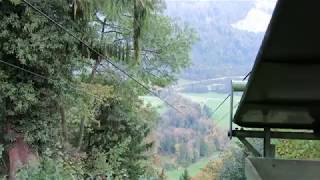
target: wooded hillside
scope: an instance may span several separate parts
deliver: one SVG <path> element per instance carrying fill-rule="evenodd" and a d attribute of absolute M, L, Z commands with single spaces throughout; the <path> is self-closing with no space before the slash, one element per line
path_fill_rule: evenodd
<path fill-rule="evenodd" d="M 1 0 L 0 5 L 0 72 L 1 142 L 0 147 L 4 161 L 1 162 L 1 175 L 21 179 L 85 179 L 113 177 L 115 179 L 137 179 L 141 177 L 156 177 L 158 172 L 150 166 L 150 155 L 148 150 L 153 146 L 153 140 L 146 139 L 159 119 L 157 113 L 150 107 L 144 105 L 138 97 L 149 93 L 152 87 L 166 85 L 174 81 L 176 74 L 189 65 L 191 47 L 196 38 L 193 30 L 163 15 L 164 2 L 157 0 L 57 0 L 22 0 Z M 37 162 L 38 166 L 20 166 L 29 163 L 31 159 Z"/>

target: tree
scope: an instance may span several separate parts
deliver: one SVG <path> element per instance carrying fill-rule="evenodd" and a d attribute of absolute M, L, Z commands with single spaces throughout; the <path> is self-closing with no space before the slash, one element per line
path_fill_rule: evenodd
<path fill-rule="evenodd" d="M 160 174 L 159 175 L 158 179 L 161 180 L 166 180 L 167 178 L 165 174 L 165 170 L 163 169 L 162 169 Z"/>
<path fill-rule="evenodd" d="M 111 15 L 112 18 L 116 18 L 117 14 L 125 14 L 129 17 L 132 22 L 132 30 L 133 28 L 132 34 L 134 54 L 134 58 L 137 64 L 140 60 L 140 40 L 144 29 L 146 18 L 154 12 L 157 8 L 161 2 L 160 0 L 104 0 L 95 0 L 91 1 L 85 0 L 72 0 L 71 4 L 72 10 L 72 15 L 73 19 L 81 19 L 90 20 L 95 14 L 98 19 L 97 13 L 101 13 L 107 15 Z"/>
<path fill-rule="evenodd" d="M 180 177 L 180 180 L 191 180 L 191 178 L 190 177 L 187 169 L 185 169 L 183 173 Z"/>
<path fill-rule="evenodd" d="M 67 141 L 66 126 L 66 120 L 64 114 L 64 106 L 70 97 L 79 93 L 73 91 L 70 85 L 74 84 L 73 72 L 78 71 L 83 67 L 84 60 L 81 55 L 77 42 L 65 32 L 60 30 L 59 28 L 23 4 L 14 4 L 9 1 L 0 1 L 0 8 L 1 30 L 0 41 L 0 58 L 2 61 L 0 68 L 1 79 L 0 92 L 1 106 L 3 107 L 0 132 L 4 136 L 1 136 L 1 143 L 4 144 L 7 159 L 18 165 L 19 159 L 15 159 L 12 155 L 7 153 L 12 149 L 19 151 L 19 146 L 14 143 L 27 143 L 33 150 L 41 155 L 48 149 L 57 152 L 63 142 Z M 52 17 L 58 12 L 61 16 L 56 20 L 68 29 L 73 30 L 71 24 L 67 23 L 70 19 L 66 7 L 69 5 L 63 1 L 48 1 L 39 3 L 31 1 Z M 16 170 L 13 165 L 10 169 L 10 178 L 14 178 L 14 173 Z"/>
<path fill-rule="evenodd" d="M 187 144 L 183 143 L 179 146 L 179 150 L 177 156 L 178 156 L 177 159 L 178 163 L 183 165 L 184 166 L 185 166 L 191 163 L 192 162 L 193 154 L 191 154 L 190 149 L 189 150 Z"/>
<path fill-rule="evenodd" d="M 203 157 L 204 157 L 208 155 L 208 146 L 206 142 L 205 142 L 203 138 L 201 138 L 200 141 L 200 150 L 199 148 L 200 156 Z"/>
<path fill-rule="evenodd" d="M 3 63 L 0 64 L 1 80 L 0 90 L 2 106 L 5 110 L 1 124 L 3 126 L 0 130 L 5 131 L 11 129 L 16 132 L 24 135 L 26 140 L 41 152 L 46 148 L 54 146 L 59 141 L 60 125 L 61 118 L 58 110 L 64 99 L 74 92 L 71 91 L 69 84 L 73 84 L 73 71 L 76 71 L 83 67 L 83 59 L 79 54 L 78 45 L 73 38 L 45 19 L 22 4 L 14 5 L 8 1 L 2 1 L 0 14 L 1 22 L 0 28 L 2 33 L 0 36 L 0 59 L 5 61 L 14 65 L 13 67 Z M 37 6 L 41 7 L 45 12 L 51 16 L 57 12 L 62 14 L 58 22 L 70 29 L 73 29 L 67 21 L 69 21 L 68 11 L 64 8 L 67 4 L 61 1 L 57 2 L 49 1 L 46 3 L 38 3 Z M 22 67 L 28 71 L 15 68 Z M 26 72 L 31 71 L 39 75 L 37 75 Z M 10 143 L 7 138 L 6 143 Z M 17 137 L 10 137 L 14 139 Z"/>
<path fill-rule="evenodd" d="M 205 104 L 202 108 L 202 112 L 204 116 L 208 118 L 212 117 L 213 113 L 212 109 L 206 105 Z"/>
<path fill-rule="evenodd" d="M 95 151 L 101 152 L 105 152 L 105 156 L 112 171 L 106 171 L 113 176 L 124 178 L 125 175 L 131 179 L 137 179 L 144 171 L 143 161 L 147 158 L 145 152 L 152 147 L 152 142 L 145 142 L 145 138 L 149 133 L 152 127 L 155 123 L 158 117 L 153 114 L 154 112 L 144 108 L 141 108 L 141 102 L 136 95 L 128 93 L 126 89 L 117 89 L 116 92 L 120 93 L 115 97 L 121 97 L 121 99 L 109 99 L 105 101 L 109 103 L 102 103 L 101 105 L 97 106 L 95 119 L 99 122 L 95 125 L 91 126 L 91 130 L 86 137 L 85 141 L 87 145 L 86 149 L 87 153 L 92 155 L 88 160 L 95 159 Z M 124 170 L 125 170 L 126 174 L 118 174 Z M 114 151 L 116 147 L 118 151 Z"/>
<path fill-rule="evenodd" d="M 116 64 L 140 82 L 150 88 L 156 85 L 167 85 L 174 80 L 174 75 L 188 64 L 190 60 L 189 52 L 193 41 L 186 37 L 192 34 L 190 29 L 178 26 L 161 14 L 161 8 L 154 5 L 158 1 L 116 1 L 124 6 L 116 6 L 104 1 L 97 1 L 76 0 L 72 1 L 50 0 L 41 1 L 31 0 L 28 1 L 64 27 L 98 51 L 98 53 L 80 43 L 64 31 L 25 4 L 18 1 L 2 0 L 0 4 L 0 72 L 1 134 L 5 134 L 1 138 L 6 152 L 18 137 L 22 139 L 31 146 L 34 151 L 39 153 L 40 160 L 50 159 L 50 163 L 56 160 L 68 168 L 63 173 L 81 178 L 97 176 L 107 177 L 137 179 L 145 173 L 150 155 L 149 150 L 153 142 L 146 139 L 157 122 L 158 117 L 154 110 L 145 106 L 139 97 L 148 93 L 132 79 L 118 71 L 109 62 Z M 147 24 L 136 29 L 132 25 L 135 18 Z M 131 63 L 136 57 L 137 51 L 142 55 L 141 63 Z M 136 40 L 138 36 L 143 45 L 140 52 Z M 152 28 L 158 31 L 149 32 L 148 23 L 155 23 Z M 155 72 L 162 71 L 165 66 L 168 72 L 152 74 Z M 147 20 L 150 16 L 154 17 L 155 21 Z M 151 59 L 151 65 L 145 64 Z M 166 46 L 171 48 L 162 48 Z"/>
<path fill-rule="evenodd" d="M 176 142 L 175 137 L 171 136 L 165 135 L 166 136 L 162 138 L 160 142 L 160 151 L 164 153 L 173 154 L 175 153 L 175 148 Z"/>
<path fill-rule="evenodd" d="M 243 146 L 236 146 L 230 148 L 230 151 L 227 151 L 223 156 L 223 163 L 222 167 L 219 172 L 219 179 L 227 179 L 242 180 L 246 179 L 245 176 L 245 168 L 244 170 L 245 159 L 248 155 L 248 152 L 246 152 Z"/>
<path fill-rule="evenodd" d="M 222 153 L 220 158 L 211 161 L 193 178 L 200 179 L 228 179 L 242 180 L 246 179 L 244 166 L 245 158 L 248 155 L 244 148 L 245 147 L 240 146 L 240 147 L 236 146 L 232 146 L 227 150 Z"/>
<path fill-rule="evenodd" d="M 276 152 L 279 157 L 289 159 L 319 159 L 320 157 L 320 153 L 316 150 L 320 148 L 320 144 L 318 141 L 304 140 L 280 140 L 276 145 Z"/>

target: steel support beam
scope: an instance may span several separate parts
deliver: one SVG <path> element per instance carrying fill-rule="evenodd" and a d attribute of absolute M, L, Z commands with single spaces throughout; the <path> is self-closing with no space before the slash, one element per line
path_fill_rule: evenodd
<path fill-rule="evenodd" d="M 262 157 L 262 156 L 258 150 L 256 150 L 256 148 L 249 142 L 244 138 L 242 137 L 237 138 L 242 142 L 249 151 L 256 157 Z"/>
<path fill-rule="evenodd" d="M 230 95 L 230 118 L 229 131 L 232 131 L 233 127 L 232 128 L 233 122 L 233 96 L 234 92 L 233 87 L 234 89 L 233 85 L 233 81 L 231 81 L 231 87 L 232 87 Z M 232 139 L 232 136 L 229 136 L 230 139 Z"/>
<path fill-rule="evenodd" d="M 245 90 L 247 83 L 247 81 L 237 81 L 231 80 L 231 85 L 230 102 L 230 117 L 229 132 L 230 132 L 230 134 L 233 129 L 232 124 L 233 126 L 233 114 L 234 102 L 233 104 L 234 98 L 234 92 L 243 92 Z M 232 139 L 232 136 L 229 136 L 230 139 Z"/>
<path fill-rule="evenodd" d="M 270 138 L 281 139 L 291 139 L 310 140 L 320 140 L 320 135 L 309 132 L 286 132 L 270 131 Z M 233 137 L 254 138 L 265 138 L 265 133 L 264 131 L 248 130 L 232 130 L 231 136 L 232 135 Z"/>
<path fill-rule="evenodd" d="M 264 128 L 264 136 L 265 134 L 264 139 L 264 157 L 272 157 L 272 159 L 275 155 L 275 147 L 272 143 L 271 145 L 271 133 L 270 128 Z"/>

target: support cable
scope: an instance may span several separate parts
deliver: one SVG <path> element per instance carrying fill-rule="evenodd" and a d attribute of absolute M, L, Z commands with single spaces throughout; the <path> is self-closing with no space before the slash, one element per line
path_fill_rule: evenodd
<path fill-rule="evenodd" d="M 150 89 L 149 88 L 134 77 L 121 68 L 117 65 L 108 59 L 108 57 L 107 57 L 92 47 L 82 40 L 77 36 L 68 30 L 60 24 L 46 14 L 42 11 L 26 0 L 22 0 L 24 3 L 44 17 L 57 26 L 68 34 L 75 39 L 81 43 L 93 52 L 102 57 L 111 65 L 122 73 L 126 76 L 131 79 L 137 84 L 147 91 L 153 95 L 157 97 L 170 107 L 177 111 L 178 112 L 183 113 L 179 110 L 166 100 L 161 97 L 156 93 Z"/>

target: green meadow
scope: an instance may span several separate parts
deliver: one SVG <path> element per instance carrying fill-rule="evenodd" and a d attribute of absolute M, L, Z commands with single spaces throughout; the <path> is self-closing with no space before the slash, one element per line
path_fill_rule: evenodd
<path fill-rule="evenodd" d="M 218 154 L 211 156 L 213 157 L 205 158 L 200 160 L 195 163 L 192 164 L 185 169 L 187 169 L 190 176 L 194 176 L 198 174 L 210 161 L 215 159 L 219 158 L 220 153 L 216 153 Z M 173 170 L 166 172 L 166 174 L 169 180 L 179 180 L 180 176 L 183 174 L 184 170 L 184 168 L 180 168 L 180 169 Z"/>
<path fill-rule="evenodd" d="M 208 92 L 210 93 L 181 93 L 181 95 L 193 101 L 201 104 L 202 105 L 206 105 L 213 111 L 217 108 L 220 103 L 229 95 L 224 93 Z M 214 123 L 215 123 L 220 127 L 224 128 L 228 127 L 229 123 L 230 115 L 230 98 L 228 98 L 221 106 L 218 110 L 214 112 L 212 116 Z M 237 94 L 234 98 L 234 103 L 235 108 L 234 109 L 234 113 L 236 110 L 237 106 L 236 106 L 240 100 L 241 96 Z"/>
<path fill-rule="evenodd" d="M 165 104 L 162 100 L 157 97 L 153 96 L 144 96 L 140 98 L 145 102 L 146 105 L 150 105 L 157 110 L 160 114 L 166 111 L 166 107 L 167 108 Z"/>

